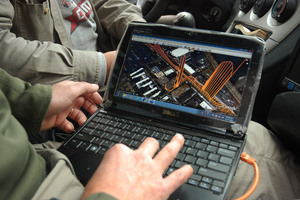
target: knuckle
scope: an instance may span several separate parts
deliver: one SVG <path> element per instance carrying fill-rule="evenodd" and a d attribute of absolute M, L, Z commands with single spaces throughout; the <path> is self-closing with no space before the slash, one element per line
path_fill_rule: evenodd
<path fill-rule="evenodd" d="M 167 145 L 163 148 L 163 151 L 170 155 L 172 157 L 176 157 L 176 154 L 171 146 Z"/>

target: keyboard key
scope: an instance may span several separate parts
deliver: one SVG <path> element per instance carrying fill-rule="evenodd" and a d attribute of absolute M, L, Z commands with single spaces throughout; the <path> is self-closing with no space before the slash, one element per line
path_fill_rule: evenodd
<path fill-rule="evenodd" d="M 185 152 L 187 148 L 187 147 L 183 146 L 180 150 L 180 153 L 185 153 Z"/>
<path fill-rule="evenodd" d="M 186 139 L 184 145 L 188 147 L 194 147 L 194 146 L 196 143 L 196 141 L 191 140 L 187 139 L 187 141 Z"/>
<path fill-rule="evenodd" d="M 119 123 L 117 121 L 111 120 L 106 124 L 113 127 L 117 125 Z"/>
<path fill-rule="evenodd" d="M 111 133 L 112 133 L 116 132 L 117 128 L 113 127 L 109 127 L 104 131 Z"/>
<path fill-rule="evenodd" d="M 84 127 L 81 131 L 82 133 L 91 135 L 94 130 L 95 129 L 87 128 L 89 127 Z"/>
<path fill-rule="evenodd" d="M 152 137 L 156 138 L 154 139 L 162 140 L 163 136 L 164 136 L 163 133 L 159 132 L 155 132 Z"/>
<path fill-rule="evenodd" d="M 123 136 L 126 132 L 127 131 L 120 129 L 118 129 L 113 133 L 120 136 Z"/>
<path fill-rule="evenodd" d="M 225 165 L 211 161 L 210 160 L 207 166 L 207 167 L 218 171 L 225 172 L 225 173 L 229 172 L 230 167 L 227 165 Z"/>
<path fill-rule="evenodd" d="M 101 145 L 104 140 L 104 139 L 96 137 L 95 137 L 93 141 L 91 142 L 94 144 Z"/>
<path fill-rule="evenodd" d="M 201 140 L 201 138 L 197 136 L 193 136 L 192 139 L 193 140 L 197 141 L 198 142 L 202 141 Z"/>
<path fill-rule="evenodd" d="M 208 157 L 208 159 L 214 161 L 218 162 L 220 157 L 220 156 L 216 154 L 210 153 Z"/>
<path fill-rule="evenodd" d="M 208 157 L 209 153 L 205 151 L 199 150 L 197 154 L 198 157 L 205 159 Z"/>
<path fill-rule="evenodd" d="M 106 140 L 101 144 L 101 145 L 105 147 L 110 148 L 114 143 L 110 141 Z"/>
<path fill-rule="evenodd" d="M 135 128 L 135 126 L 127 124 L 125 128 L 124 129 L 130 132 L 134 132 L 133 131 Z"/>
<path fill-rule="evenodd" d="M 180 161 L 176 161 L 175 166 L 177 168 L 179 168 L 185 165 L 187 163 Z"/>
<path fill-rule="evenodd" d="M 131 145 L 131 147 L 135 148 L 136 149 L 140 146 L 141 142 L 139 141 L 133 141 Z"/>
<path fill-rule="evenodd" d="M 209 153 L 210 152 L 215 153 L 217 151 L 218 147 L 210 145 L 208 145 L 206 149 Z"/>
<path fill-rule="evenodd" d="M 228 145 L 223 143 L 220 143 L 219 147 L 226 149 L 228 148 Z"/>
<path fill-rule="evenodd" d="M 100 124 L 97 128 L 98 130 L 105 131 L 105 129 L 108 127 L 106 125 L 102 124 Z"/>
<path fill-rule="evenodd" d="M 195 148 L 202 150 L 205 150 L 207 146 L 208 145 L 200 142 L 197 142 L 195 146 Z"/>
<path fill-rule="evenodd" d="M 205 138 L 201 139 L 201 142 L 207 144 L 209 144 L 210 141 L 207 139 L 203 139 Z"/>
<path fill-rule="evenodd" d="M 99 120 L 99 123 L 104 124 L 106 124 L 109 120 L 110 119 L 103 118 Z"/>
<path fill-rule="evenodd" d="M 119 122 L 117 122 L 119 123 L 115 125 L 116 128 L 125 129 L 126 125 L 125 123 Z"/>
<path fill-rule="evenodd" d="M 233 151 L 221 148 L 219 148 L 217 152 L 219 155 L 225 156 L 233 158 L 235 156 L 235 152 Z"/>
<path fill-rule="evenodd" d="M 91 144 L 85 141 L 82 141 L 78 147 L 79 149 L 86 150 L 89 146 Z"/>
<path fill-rule="evenodd" d="M 113 136 L 112 141 L 117 142 L 115 143 L 120 143 L 123 139 L 124 138 L 118 135 L 114 135 L 114 138 Z"/>
<path fill-rule="evenodd" d="M 211 188 L 212 191 L 219 194 L 222 192 L 222 188 L 218 187 L 213 185 Z"/>
<path fill-rule="evenodd" d="M 214 141 L 210 141 L 210 144 L 216 146 L 220 145 L 219 144 L 219 142 Z"/>
<path fill-rule="evenodd" d="M 196 173 L 197 173 L 198 169 L 199 171 L 199 166 L 192 164 L 190 164 L 193 169 L 193 172 Z"/>
<path fill-rule="evenodd" d="M 189 180 L 188 178 L 188 184 L 195 185 L 193 186 L 198 186 L 199 185 L 199 181 L 195 180 L 190 178 Z"/>
<path fill-rule="evenodd" d="M 165 141 L 161 140 L 159 140 L 159 147 L 162 148 L 167 144 Z"/>
<path fill-rule="evenodd" d="M 94 138 L 94 136 L 89 135 L 81 133 L 79 133 L 74 137 L 77 139 L 87 141 L 89 142 L 93 140 Z"/>
<path fill-rule="evenodd" d="M 70 140 L 68 144 L 73 147 L 77 147 L 81 141 L 81 140 L 76 139 L 72 139 L 71 142 Z"/>
<path fill-rule="evenodd" d="M 98 122 L 101 118 L 96 116 L 97 117 L 95 117 L 91 120 L 94 122 Z"/>
<path fill-rule="evenodd" d="M 191 164 L 194 164 L 197 158 L 193 156 L 187 155 L 184 160 L 185 161 Z"/>
<path fill-rule="evenodd" d="M 129 146 L 130 146 L 130 145 L 132 141 L 132 139 L 124 138 L 121 143 L 126 145 Z"/>
<path fill-rule="evenodd" d="M 104 132 L 100 130 L 96 130 L 91 134 L 94 136 L 99 137 L 103 137 L 101 136 L 105 133 Z"/>
<path fill-rule="evenodd" d="M 134 132 L 139 133 L 137 134 L 142 134 L 145 130 L 145 129 L 140 127 L 136 127 L 134 130 Z"/>
<path fill-rule="evenodd" d="M 198 174 L 204 176 L 209 177 L 213 179 L 222 180 L 220 181 L 225 181 L 226 177 L 226 174 L 224 173 L 219 172 L 212 170 L 206 168 L 200 167 L 198 171 Z"/>
<path fill-rule="evenodd" d="M 214 180 L 212 184 L 218 187 L 223 188 L 225 187 L 225 183 L 221 181 L 215 180 Z"/>
<path fill-rule="evenodd" d="M 206 167 L 208 163 L 208 161 L 204 159 L 200 158 L 198 158 L 196 162 L 197 165 L 204 167 Z"/>
<path fill-rule="evenodd" d="M 163 140 L 168 141 L 166 142 L 170 142 L 173 136 L 171 135 L 166 134 L 163 138 Z"/>
<path fill-rule="evenodd" d="M 136 140 L 141 141 L 143 141 L 146 137 L 145 136 L 140 134 L 136 134 L 133 138 Z"/>
<path fill-rule="evenodd" d="M 206 183 L 211 184 L 213 180 L 212 179 L 207 177 L 203 177 L 202 180 L 202 181 Z"/>
<path fill-rule="evenodd" d="M 103 146 L 101 146 L 97 152 L 98 153 L 96 154 L 103 155 L 107 152 L 108 148 Z"/>
<path fill-rule="evenodd" d="M 175 169 L 174 168 L 170 168 L 168 169 L 166 174 L 168 175 L 175 171 Z"/>
<path fill-rule="evenodd" d="M 201 182 L 199 186 L 206 189 L 210 189 L 210 184 L 209 184 L 202 182 Z"/>
<path fill-rule="evenodd" d="M 135 135 L 135 133 L 128 131 L 122 136 L 129 138 L 129 139 L 133 139 L 133 138 Z"/>
<path fill-rule="evenodd" d="M 114 135 L 110 133 L 105 133 L 103 136 L 104 139 L 111 140 L 112 139 Z"/>
<path fill-rule="evenodd" d="M 158 130 L 156 131 L 163 133 L 167 132 L 166 131 L 166 129 L 162 128 L 158 128 Z"/>
<path fill-rule="evenodd" d="M 153 130 L 147 130 L 142 134 L 145 135 L 147 137 L 152 137 L 152 135 L 156 132 Z"/>
<path fill-rule="evenodd" d="M 99 125 L 98 123 L 91 121 L 87 124 L 87 127 L 94 129 Z"/>
<path fill-rule="evenodd" d="M 194 174 L 189 178 L 199 181 L 201 181 L 202 177 L 202 176 Z M 195 171 L 194 172 L 195 174 Z"/>
<path fill-rule="evenodd" d="M 176 160 L 178 160 L 182 161 L 184 159 L 185 155 L 185 154 L 179 152 L 176 157 Z"/>
<path fill-rule="evenodd" d="M 227 165 L 231 165 L 233 160 L 232 158 L 224 157 L 226 156 L 221 156 L 220 161 L 220 163 L 227 164 Z"/>
<path fill-rule="evenodd" d="M 233 151 L 237 151 L 239 149 L 237 147 L 233 146 L 229 146 L 229 148 L 228 149 Z"/>
<path fill-rule="evenodd" d="M 194 148 L 188 147 L 186 150 L 186 154 L 194 156 L 196 155 L 198 150 Z"/>
<path fill-rule="evenodd" d="M 89 145 L 88 151 L 94 153 L 98 150 L 99 146 L 97 145 L 91 145 L 90 147 Z"/>

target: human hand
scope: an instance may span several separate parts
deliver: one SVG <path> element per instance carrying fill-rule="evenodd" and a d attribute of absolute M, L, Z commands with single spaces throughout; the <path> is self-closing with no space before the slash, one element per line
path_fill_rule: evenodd
<path fill-rule="evenodd" d="M 100 165 L 87 185 L 83 194 L 82 199 L 84 199 L 92 194 L 103 192 L 111 195 L 120 200 L 165 200 L 181 185 L 192 175 L 193 171 L 192 167 L 190 165 L 186 165 L 175 171 L 163 179 L 162 175 L 167 168 L 175 158 L 177 154 L 183 145 L 184 139 L 182 135 L 178 134 L 173 137 L 173 138 L 153 159 L 153 157 L 159 148 L 159 143 L 153 138 L 147 138 L 136 151 L 134 151 L 122 144 L 116 144 L 106 153 Z"/>
<path fill-rule="evenodd" d="M 52 98 L 48 110 L 42 123 L 41 130 L 45 130 L 53 127 L 57 127 L 66 132 L 71 132 L 74 130 L 74 126 L 71 122 L 67 120 L 67 116 L 71 119 L 76 121 L 80 126 L 88 119 L 80 109 L 76 109 L 82 107 L 91 114 L 95 112 L 98 108 L 96 104 L 99 104 L 103 101 L 102 98 L 97 91 L 99 87 L 95 84 L 90 84 L 85 82 L 81 82 L 63 81 L 52 86 Z"/>

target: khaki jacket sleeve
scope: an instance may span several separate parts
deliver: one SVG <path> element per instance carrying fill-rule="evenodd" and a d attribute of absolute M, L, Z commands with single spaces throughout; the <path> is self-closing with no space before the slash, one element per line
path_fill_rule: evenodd
<path fill-rule="evenodd" d="M 17 78 L 11 76 L 7 73 L 4 70 L 0 69 L 0 90 L 5 94 L 6 98 L 10 105 L 11 113 L 22 125 L 25 129 L 27 133 L 31 133 L 38 138 L 38 134 L 40 130 L 41 125 L 50 103 L 52 94 L 52 90 L 51 86 L 42 85 L 38 84 L 33 86 L 29 83 L 23 81 Z"/>
<path fill-rule="evenodd" d="M 92 83 L 98 83 L 105 82 L 105 80 L 100 80 L 100 74 L 102 79 L 106 79 L 106 65 L 105 58 L 103 61 L 104 56 L 100 57 L 98 52 L 73 50 L 62 45 L 51 42 L 42 42 L 34 40 L 25 40 L 24 38 L 18 37 L 11 32 L 12 24 L 14 16 L 14 8 L 9 0 L 0 0 L 0 65 L 0 66 L 12 75 L 20 78 L 33 84 L 37 83 L 52 84 L 65 80 L 82 81 L 86 81 Z"/>
<path fill-rule="evenodd" d="M 97 14 L 103 28 L 107 33 L 108 34 L 120 40 L 129 22 L 134 21 L 145 22 L 142 15 L 141 10 L 140 8 L 130 3 L 125 0 L 91 0 L 94 4 Z"/>

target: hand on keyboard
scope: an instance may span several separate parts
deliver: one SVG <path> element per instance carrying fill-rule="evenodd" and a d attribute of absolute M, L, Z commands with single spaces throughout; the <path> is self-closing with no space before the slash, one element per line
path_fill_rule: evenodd
<path fill-rule="evenodd" d="M 171 173 L 166 177 L 161 176 L 175 158 L 184 143 L 184 139 L 182 135 L 178 134 L 173 137 L 174 138 L 157 153 L 160 144 L 153 138 L 148 138 L 140 145 L 138 149 L 134 151 L 123 144 L 117 144 L 107 151 L 100 165 L 87 185 L 83 195 L 83 199 L 92 194 L 102 192 L 107 193 L 119 199 L 125 200 L 128 199 L 145 200 L 150 199 L 152 200 L 165 199 L 181 185 L 186 182 L 193 172 L 192 166 L 185 165 Z"/>
<path fill-rule="evenodd" d="M 67 116 L 81 125 L 88 119 L 85 115 L 80 109 L 82 107 L 92 114 L 98 109 L 97 105 L 103 102 L 102 98 L 97 91 L 98 91 L 98 85 L 83 82 L 63 81 L 52 86 L 52 98 L 45 117 L 42 123 L 41 130 L 45 130 L 53 127 L 57 127 L 66 132 L 73 132 L 74 128 L 73 124 L 67 120 Z"/>

